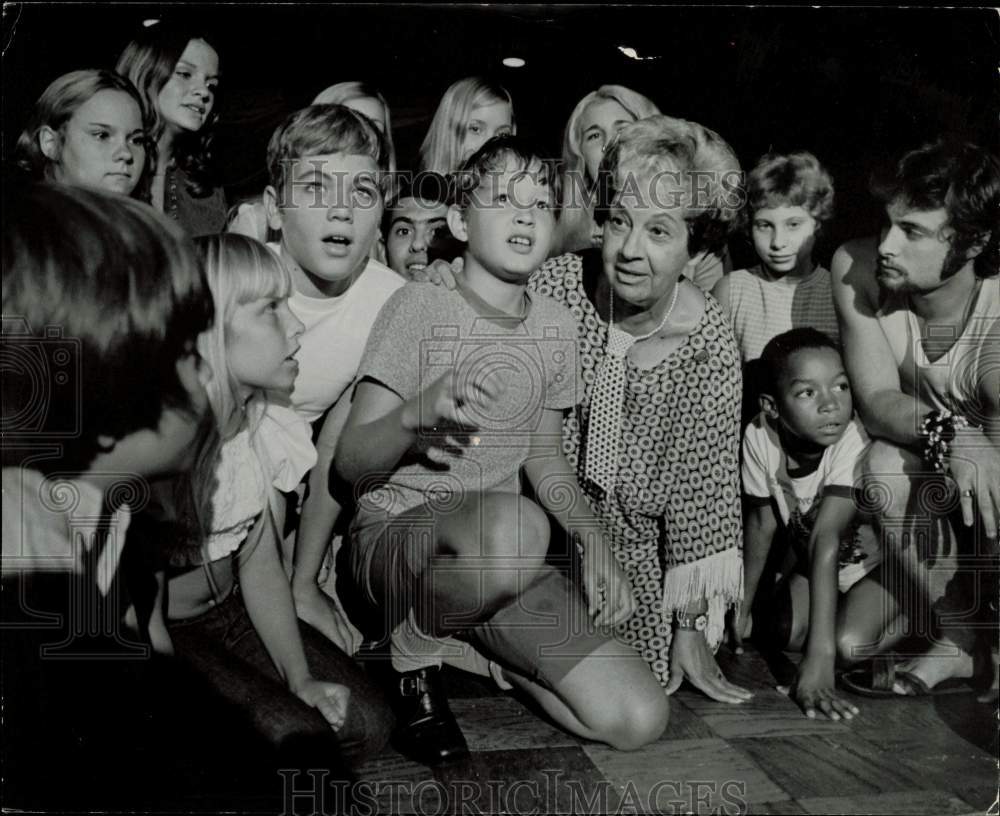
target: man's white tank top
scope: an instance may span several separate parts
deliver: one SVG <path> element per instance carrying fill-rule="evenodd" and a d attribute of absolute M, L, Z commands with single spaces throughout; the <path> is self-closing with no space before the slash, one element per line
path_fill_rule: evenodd
<path fill-rule="evenodd" d="M 907 394 L 913 394 L 932 407 L 960 413 L 975 424 L 980 424 L 985 417 L 985 407 L 982 403 L 981 384 L 985 372 L 1000 366 L 1000 276 L 983 279 L 967 325 L 946 354 L 931 363 L 926 356 L 916 315 L 910 309 L 905 296 L 894 295 L 886 300 L 877 315 L 898 366 L 902 391 Z M 954 337 L 955 328 L 951 326 L 932 326 L 928 326 L 928 338 L 942 343 Z"/>

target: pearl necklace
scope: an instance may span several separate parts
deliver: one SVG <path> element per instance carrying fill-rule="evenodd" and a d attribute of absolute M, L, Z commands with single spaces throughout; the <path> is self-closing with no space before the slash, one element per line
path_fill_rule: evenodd
<path fill-rule="evenodd" d="M 679 290 L 679 281 L 675 285 L 671 301 L 669 306 L 659 324 L 651 331 L 641 336 L 628 335 L 631 339 L 630 345 L 648 339 L 661 331 L 666 324 L 677 302 Z M 609 340 L 612 329 L 622 334 L 629 334 L 614 326 L 614 304 L 615 294 L 612 287 L 610 294 L 609 303 Z"/>

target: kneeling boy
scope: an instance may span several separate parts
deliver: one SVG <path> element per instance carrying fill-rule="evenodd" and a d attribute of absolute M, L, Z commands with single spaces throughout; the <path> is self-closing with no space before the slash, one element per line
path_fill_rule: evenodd
<path fill-rule="evenodd" d="M 853 490 L 870 440 L 854 413 L 850 386 L 839 351 L 831 338 L 812 328 L 798 328 L 776 336 L 765 346 L 761 358 L 765 373 L 760 415 L 744 431 L 742 475 L 746 513 L 744 610 L 750 610 L 758 596 L 758 587 L 779 528 L 790 548 L 782 573 L 788 578 L 782 604 L 762 603 L 753 624 L 757 634 L 769 630 L 782 648 L 806 649 L 791 693 L 808 717 L 815 717 L 817 709 L 832 719 L 851 719 L 858 710 L 834 691 L 834 670 L 839 644 L 856 643 L 878 644 L 897 607 L 894 599 L 870 573 L 882 562 L 875 533 L 856 507 Z M 856 654 L 840 654 L 842 662 L 858 659 Z M 745 633 L 747 624 L 736 624 Z"/>
<path fill-rule="evenodd" d="M 555 225 L 555 200 L 549 168 L 516 137 L 488 141 L 465 165 L 457 205 L 449 209 L 448 224 L 456 238 L 467 242 L 462 283 L 454 290 L 411 283 L 390 298 L 377 320 L 359 372 L 359 385 L 334 461 L 341 476 L 354 485 L 359 501 L 351 532 L 353 578 L 369 602 L 383 612 L 387 630 L 409 617 L 430 635 L 459 634 L 500 665 L 508 681 L 533 697 L 546 712 L 573 733 L 622 748 L 635 748 L 658 737 L 666 723 L 667 700 L 641 655 L 593 626 L 623 622 L 633 611 L 632 589 L 602 537 L 560 446 L 562 413 L 576 402 L 576 325 L 569 312 L 546 297 L 526 292 L 527 280 L 548 255 Z M 582 542 L 587 601 L 567 579 L 545 563 L 550 525 L 539 503 Z M 419 702 L 407 710 L 401 701 L 399 746 L 413 754 L 436 735 L 423 733 L 423 724 L 436 725 Z M 400 689 L 427 687 L 434 675 L 420 669 L 420 677 L 401 678 Z M 519 494 L 522 467 L 538 498 L 538 505 Z"/>

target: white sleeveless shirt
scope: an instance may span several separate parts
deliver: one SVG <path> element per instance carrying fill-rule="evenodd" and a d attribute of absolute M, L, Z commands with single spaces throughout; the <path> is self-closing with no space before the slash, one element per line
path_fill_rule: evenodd
<path fill-rule="evenodd" d="M 878 310 L 877 317 L 896 360 L 903 392 L 915 395 L 935 409 L 947 409 L 961 414 L 974 422 L 985 416 L 985 406 L 981 405 L 980 384 L 986 370 L 997 365 L 1000 355 L 1000 345 L 989 335 L 1000 319 L 1000 276 L 983 279 L 977 299 L 965 328 L 946 354 L 933 362 L 929 361 L 925 353 L 917 317 L 908 306 L 905 297 L 893 296 Z M 942 341 L 954 335 L 954 327 L 932 325 L 928 325 L 928 337 Z"/>

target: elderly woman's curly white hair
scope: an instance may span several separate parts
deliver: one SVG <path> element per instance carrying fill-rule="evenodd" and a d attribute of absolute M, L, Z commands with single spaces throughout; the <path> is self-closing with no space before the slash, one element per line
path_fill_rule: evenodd
<path fill-rule="evenodd" d="M 622 129 L 608 148 L 599 168 L 597 222 L 603 224 L 610 206 L 632 197 L 633 202 L 669 208 L 684 206 L 689 235 L 689 251 L 693 254 L 700 251 L 720 252 L 730 234 L 736 227 L 745 196 L 742 173 L 735 153 L 721 136 L 700 124 L 663 115 L 640 120 Z"/>

